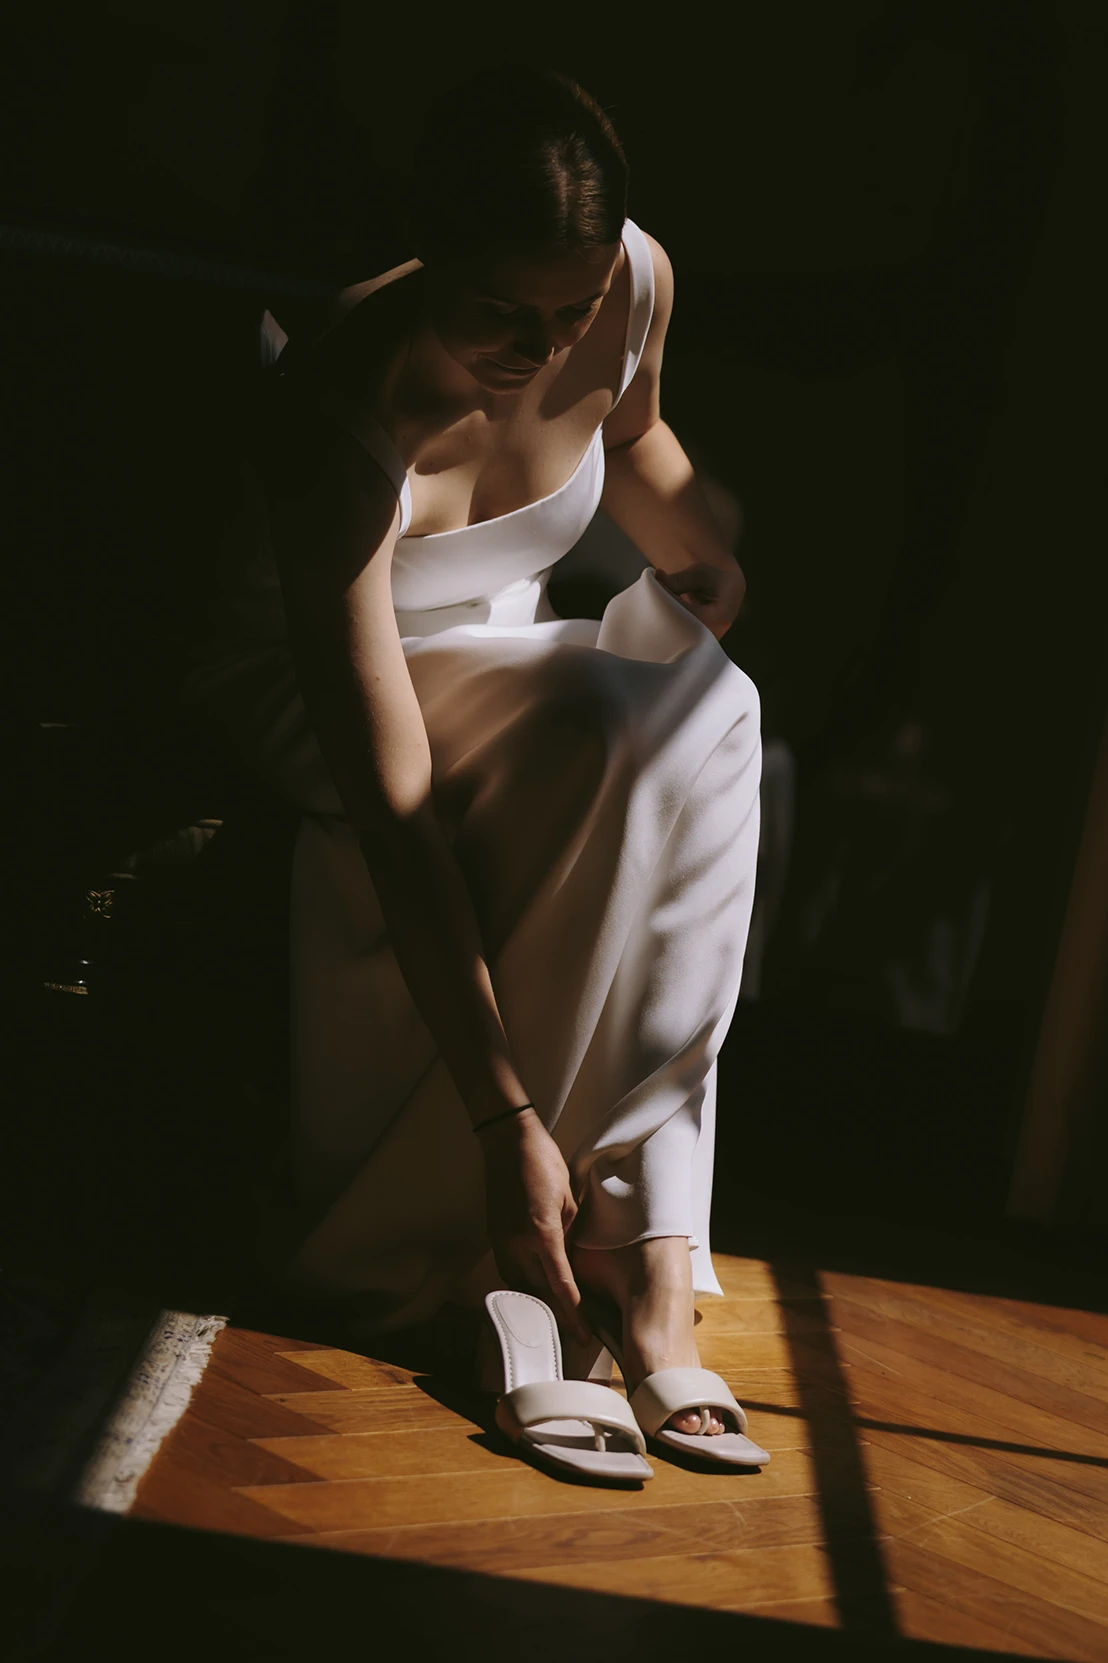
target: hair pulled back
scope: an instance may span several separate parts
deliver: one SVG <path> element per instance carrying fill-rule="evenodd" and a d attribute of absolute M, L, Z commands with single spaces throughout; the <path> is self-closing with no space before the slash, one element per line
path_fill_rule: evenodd
<path fill-rule="evenodd" d="M 503 245 L 579 250 L 619 242 L 626 213 L 628 170 L 622 147 L 607 115 L 582 87 L 554 71 L 522 65 L 507 65 L 481 71 L 436 98 L 429 111 L 416 147 L 408 224 L 418 255 L 431 265 L 469 257 Z"/>

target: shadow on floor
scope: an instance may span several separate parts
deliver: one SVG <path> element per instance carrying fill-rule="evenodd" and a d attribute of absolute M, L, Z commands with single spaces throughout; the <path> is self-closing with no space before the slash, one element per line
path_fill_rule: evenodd
<path fill-rule="evenodd" d="M 482 1663 L 564 1663 L 566 1657 L 615 1663 L 690 1656 L 832 1661 L 876 1657 L 980 1661 L 980 1651 L 898 1639 L 881 1630 L 846 1632 L 593 1593 L 410 1563 L 69 1513 L 20 1533 L 5 1557 L 17 1563 L 20 1594 L 9 1606 L 9 1632 L 21 1633 L 10 1659 L 72 1663 L 103 1655 L 122 1663 L 157 1657 L 160 1663 L 192 1663 L 199 1654 L 212 1663 L 256 1657 L 270 1663 L 319 1655 L 374 1655 L 381 1646 L 413 1659 L 481 1658 Z"/>
<path fill-rule="evenodd" d="M 858 1435 L 857 1422 L 850 1405 L 833 1332 L 827 1322 L 818 1271 L 790 1269 L 788 1276 L 773 1266 L 793 1374 L 799 1397 L 799 1412 L 807 1424 L 825 1549 L 843 1630 L 895 1637 L 897 1623 L 887 1583 Z M 801 1329 L 794 1308 L 787 1302 L 799 1296 L 806 1300 L 804 1325 Z M 816 1312 L 824 1321 L 814 1327 L 811 1318 Z"/>

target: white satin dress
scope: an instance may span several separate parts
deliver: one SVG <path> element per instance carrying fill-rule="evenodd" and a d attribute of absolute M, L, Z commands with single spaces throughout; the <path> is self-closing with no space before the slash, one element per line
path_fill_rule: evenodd
<path fill-rule="evenodd" d="M 402 510 L 391 583 L 403 648 L 429 736 L 436 803 L 472 895 L 518 1076 L 565 1157 L 581 1204 L 574 1237 L 582 1247 L 611 1247 L 665 1234 L 689 1237 L 697 1294 L 720 1294 L 708 1249 L 718 1054 L 737 1001 L 753 895 L 758 839 L 760 754 L 758 693 L 708 630 L 646 570 L 596 621 L 558 619 L 545 596 L 550 569 L 582 536 L 599 505 L 604 476 L 603 433 L 598 429 L 570 479 L 552 495 L 499 518 L 437 535 L 407 536 L 411 501 L 403 462 L 379 426 L 335 407 L 396 487 Z M 401 977 L 364 860 L 304 715 L 283 623 L 280 590 L 256 496 L 246 532 L 234 531 L 237 578 L 223 610 L 222 634 L 200 654 L 187 693 L 218 712 L 255 768 L 302 810 L 292 876 L 292 1165 L 305 1208 L 284 1269 L 291 1284 L 321 1294 L 356 1295 L 369 1324 L 383 1330 L 430 1316 L 486 1252 L 482 1152 L 459 1097 Z M 653 265 L 643 233 L 629 220 L 622 235 L 633 283 L 620 397 L 639 364 L 653 308 Z"/>

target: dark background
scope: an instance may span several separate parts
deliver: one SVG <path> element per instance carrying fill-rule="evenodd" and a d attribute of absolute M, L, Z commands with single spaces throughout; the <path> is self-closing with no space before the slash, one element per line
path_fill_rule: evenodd
<path fill-rule="evenodd" d="M 128 4 L 38 9 L 8 42 L 3 70 L 8 167 L 3 186 L 5 460 L 4 725 L 16 788 L 5 834 L 15 928 L 8 963 L 18 1097 L 15 1238 L 22 1257 L 60 1265 L 76 1251 L 135 1275 L 213 1273 L 251 1233 L 242 1199 L 280 1141 L 288 818 L 244 777 L 218 739 L 175 709 L 175 688 L 239 491 L 235 446 L 265 305 L 291 330 L 310 328 L 329 292 L 408 256 L 397 229 L 408 146 L 429 96 L 471 67 L 529 57 L 575 75 L 612 113 L 632 163 L 631 215 L 668 248 L 678 282 L 663 406 L 670 425 L 742 504 L 749 605 L 725 645 L 762 689 L 767 733 L 795 762 L 797 838 L 758 1000 L 743 1002 L 723 1057 L 719 1244 L 755 1250 L 752 1222 L 792 1208 L 999 1228 L 1028 1069 L 1051 969 L 1105 704 L 1103 521 L 1093 503 L 1100 480 L 1096 140 L 1105 22 L 1075 0 L 680 7 L 665 30 L 620 6 L 437 19 L 352 4 Z M 224 822 L 197 862 L 166 838 L 204 816 Z M 129 1199 L 90 1228 L 90 1198 L 108 1170 Z M 1075 1237 L 1094 1227 L 1094 1189 L 1077 1187 L 1065 1228 Z M 85 916 L 85 889 L 119 889 L 110 927 Z M 42 992 L 87 959 L 88 996 Z M 220 1172 L 198 1215 L 195 1176 L 208 1162 Z"/>

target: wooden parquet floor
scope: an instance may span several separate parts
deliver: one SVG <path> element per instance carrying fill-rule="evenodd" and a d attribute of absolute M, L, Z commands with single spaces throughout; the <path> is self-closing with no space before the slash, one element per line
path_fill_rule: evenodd
<path fill-rule="evenodd" d="M 698 1332 L 705 1364 L 725 1375 L 748 1410 L 753 1436 L 773 1453 L 766 1469 L 739 1475 L 689 1469 L 654 1456 L 655 1479 L 639 1492 L 560 1482 L 519 1461 L 492 1427 L 491 1400 L 398 1362 L 301 1341 L 232 1328 L 223 1333 L 189 1409 L 147 1473 L 132 1512 L 139 1519 L 586 1590 L 757 1615 L 783 1622 L 1022 1655 L 1105 1663 L 1108 1658 L 1108 1316 L 836 1272 L 780 1271 L 760 1261 L 716 1257 L 727 1299 L 706 1305 Z"/>

